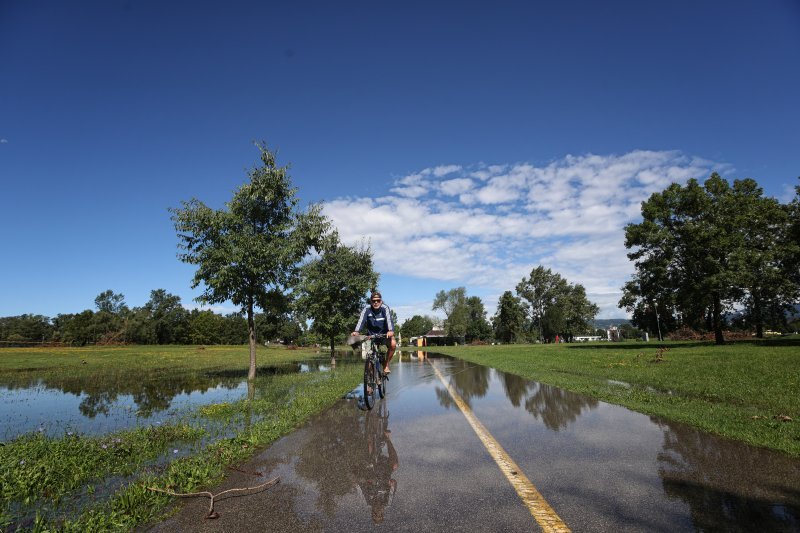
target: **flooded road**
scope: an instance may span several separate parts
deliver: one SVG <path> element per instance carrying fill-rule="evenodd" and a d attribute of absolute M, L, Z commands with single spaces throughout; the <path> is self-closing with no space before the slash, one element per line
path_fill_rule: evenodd
<path fill-rule="evenodd" d="M 565 529 L 576 531 L 800 531 L 800 460 L 711 436 L 680 424 L 664 421 L 477 365 L 443 357 L 419 358 L 406 354 L 393 366 L 388 396 L 371 411 L 362 411 L 356 398 L 343 400 L 307 425 L 281 440 L 230 475 L 215 491 L 256 486 L 279 475 L 280 484 L 253 494 L 219 498 L 214 507 L 221 517 L 205 521 L 209 499 L 191 499 L 178 514 L 155 530 L 262 531 L 371 531 L 378 525 L 391 531 L 534 531 L 548 528 L 508 479 L 461 409 L 469 411 L 519 471 L 511 476 L 525 477 Z"/>

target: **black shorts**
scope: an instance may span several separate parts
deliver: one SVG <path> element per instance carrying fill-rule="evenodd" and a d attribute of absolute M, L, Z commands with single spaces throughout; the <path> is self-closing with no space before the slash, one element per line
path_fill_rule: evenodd
<path fill-rule="evenodd" d="M 380 338 L 372 339 L 372 341 L 375 345 L 384 346 L 385 346 L 390 349 L 391 345 L 392 338 L 384 337 Z"/>

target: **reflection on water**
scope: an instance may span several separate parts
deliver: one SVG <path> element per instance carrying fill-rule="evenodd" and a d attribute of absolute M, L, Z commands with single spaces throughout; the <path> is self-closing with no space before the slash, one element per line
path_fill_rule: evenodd
<path fill-rule="evenodd" d="M 450 366 L 451 369 L 448 377 L 451 385 L 457 390 L 466 404 L 471 405 L 472 398 L 480 398 L 486 395 L 489 387 L 490 368 L 478 365 L 461 360 L 453 360 Z M 438 399 L 442 406 L 448 408 L 457 406 L 454 401 L 445 388 L 436 387 L 436 392 Z"/>
<path fill-rule="evenodd" d="M 207 404 L 237 401 L 247 396 L 247 371 L 177 372 L 160 369 L 155 371 L 112 372 L 94 375 L 90 378 L 61 375 L 32 379 L 28 376 L 11 373 L 0 373 L 0 440 L 10 440 L 26 432 L 41 431 L 53 436 L 62 435 L 66 430 L 90 434 L 101 434 L 159 420 Z M 258 368 L 258 376 L 326 370 L 327 366 L 321 363 L 294 363 Z"/>
<path fill-rule="evenodd" d="M 536 418 L 541 420 L 548 428 L 554 430 L 565 429 L 570 424 L 576 421 L 583 412 L 596 408 L 598 404 L 597 400 L 577 394 L 549 385 L 539 383 L 535 386 L 533 391 L 525 400 L 525 409 Z"/>
<path fill-rule="evenodd" d="M 448 365 L 452 369 L 448 377 L 450 383 L 469 406 L 471 398 L 482 398 L 488 393 L 492 376 L 501 383 L 506 396 L 515 408 L 524 405 L 525 410 L 544 423 L 547 428 L 556 431 L 564 429 L 584 412 L 596 408 L 598 404 L 597 400 L 552 386 L 527 380 L 516 375 L 502 372 L 461 360 L 454 360 Z M 436 393 L 441 405 L 447 408 L 455 406 L 455 402 L 445 388 L 436 387 Z"/>
<path fill-rule="evenodd" d="M 674 512 L 674 505 L 684 505 L 693 529 L 700 531 L 800 531 L 800 461 L 777 452 L 756 448 L 707 433 L 686 425 L 644 415 L 555 387 L 459 360 L 448 360 L 429 353 L 455 390 L 479 412 L 492 414 L 483 422 L 512 431 L 505 443 L 523 442 L 525 436 L 534 435 L 540 451 L 547 449 L 555 463 L 566 461 L 577 469 L 571 482 L 578 486 L 586 485 L 588 500 L 576 504 L 624 509 L 618 519 L 626 523 L 641 512 L 636 505 L 616 500 L 614 495 L 628 491 L 666 500 L 662 507 L 634 524 L 652 530 L 656 514 Z M 544 427 L 503 426 L 503 418 L 523 421 L 516 416 L 523 409 Z M 448 409 L 455 404 L 445 388 L 436 387 L 436 396 L 440 405 Z M 582 478 L 588 474 L 603 480 L 600 492 L 591 492 L 592 481 Z M 568 460 L 559 454 L 564 448 L 572 450 Z M 617 478 L 621 469 L 629 477 Z M 684 529 L 672 521 L 675 530 Z M 603 458 L 595 466 L 593 458 Z M 580 418 L 592 411 L 593 417 Z"/>
<path fill-rule="evenodd" d="M 329 517 L 333 517 L 337 510 L 339 498 L 360 491 L 373 522 L 378 525 L 384 521 L 386 509 L 397 487 L 394 474 L 399 464 L 399 458 L 391 440 L 391 432 L 388 426 L 389 412 L 387 398 L 378 402 L 373 410 L 365 411 L 348 409 L 330 410 L 326 415 L 326 423 L 310 428 L 313 433 L 306 446 L 298 454 L 295 472 L 315 486 L 317 494 L 316 508 L 321 510 Z"/>
<path fill-rule="evenodd" d="M 388 427 L 388 403 L 385 399 L 374 409 L 366 414 L 364 421 L 363 439 L 357 451 L 357 458 L 353 463 L 353 477 L 360 490 L 365 502 L 370 506 L 373 522 L 378 525 L 384 521 L 386 508 L 389 504 L 392 494 L 396 491 L 397 483 L 393 476 L 399 465 L 399 459 L 391 440 L 391 433 Z"/>
<path fill-rule="evenodd" d="M 742 443 L 727 440 L 701 432 L 687 426 L 658 419 L 653 419 L 664 431 L 663 451 L 658 454 L 659 472 L 665 493 L 670 497 L 680 499 L 690 506 L 693 524 L 697 530 L 752 531 L 800 531 L 800 462 L 772 451 L 750 447 Z"/>

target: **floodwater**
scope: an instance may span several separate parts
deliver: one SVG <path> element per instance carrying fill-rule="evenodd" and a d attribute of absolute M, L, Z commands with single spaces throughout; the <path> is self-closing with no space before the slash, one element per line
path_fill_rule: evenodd
<path fill-rule="evenodd" d="M 246 370 L 236 373 L 200 372 L 178 376 L 166 375 L 162 372 L 97 375 L 88 380 L 65 376 L 21 382 L 10 373 L 0 374 L 0 441 L 7 441 L 27 432 L 40 432 L 57 437 L 69 432 L 91 435 L 100 435 L 135 427 L 167 423 L 204 405 L 233 402 L 246 398 L 248 393 Z M 258 368 L 259 376 L 282 373 L 326 371 L 329 367 L 319 361 Z"/>
<path fill-rule="evenodd" d="M 278 476 L 281 482 L 272 488 L 216 499 L 217 520 L 204 520 L 209 505 L 206 497 L 187 501 L 179 513 L 154 529 L 165 531 L 288 531 L 373 531 L 378 524 L 386 530 L 423 531 L 512 531 L 539 530 L 540 526 L 500 470 L 456 404 L 445 383 L 456 391 L 491 435 L 519 467 L 566 526 L 575 531 L 800 531 L 800 460 L 714 436 L 698 430 L 474 364 L 443 357 L 402 354 L 393 365 L 387 397 L 371 411 L 364 411 L 355 393 L 297 431 L 285 437 L 231 474 L 215 491 L 256 486 Z"/>

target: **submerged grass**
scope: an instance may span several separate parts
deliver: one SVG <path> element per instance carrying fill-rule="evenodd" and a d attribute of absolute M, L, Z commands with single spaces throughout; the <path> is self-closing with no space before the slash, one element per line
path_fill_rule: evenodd
<path fill-rule="evenodd" d="M 354 365 L 342 361 L 330 372 L 261 374 L 250 389 L 249 399 L 206 406 L 185 419 L 170 424 L 135 429 L 97 437 L 68 434 L 56 439 L 37 433 L 22 436 L 0 446 L 0 529 L 43 531 L 103 531 L 128 530 L 163 516 L 173 497 L 146 489 L 157 487 L 179 492 L 194 492 L 213 485 L 222 479 L 225 468 L 242 461 L 335 402 L 358 383 L 362 368 L 359 360 Z M 89 379 L 100 371 L 134 375 L 159 367 L 175 373 L 197 372 L 246 373 L 247 349 L 240 346 L 206 348 L 170 346 L 74 349 L 29 349 L 0 351 L 0 376 L 6 382 L 10 375 L 32 377 L 67 375 L 72 379 Z M 259 347 L 259 367 L 308 360 L 311 352 Z M 214 439 L 209 437 L 205 425 L 221 421 L 235 422 L 238 428 L 233 436 Z M 121 480 L 116 491 L 102 497 L 84 498 L 111 479 Z M 185 443 L 181 455 L 171 454 L 176 443 Z M 57 505 L 62 499 L 72 501 L 72 508 Z M 185 452 L 187 443 L 194 447 Z"/>
<path fill-rule="evenodd" d="M 742 342 L 720 346 L 705 342 L 626 343 L 429 347 L 430 351 L 447 354 L 630 408 L 637 411 L 689 424 L 701 429 L 761 447 L 774 449 L 800 458 L 800 339 L 761 342 Z"/>

